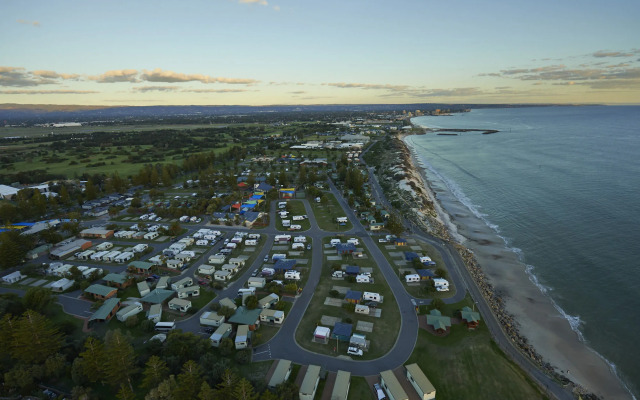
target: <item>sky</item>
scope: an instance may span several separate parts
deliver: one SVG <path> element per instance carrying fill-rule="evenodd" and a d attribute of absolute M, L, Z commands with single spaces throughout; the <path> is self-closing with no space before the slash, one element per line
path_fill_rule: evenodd
<path fill-rule="evenodd" d="M 516 1 L 348 0 L 184 0 L 180 1 L 120 0 L 0 0 L 0 103 L 102 105 L 220 105 L 450 103 L 561 103 L 640 104 L 640 2 L 636 0 L 580 1 L 539 0 L 535 2 Z"/>

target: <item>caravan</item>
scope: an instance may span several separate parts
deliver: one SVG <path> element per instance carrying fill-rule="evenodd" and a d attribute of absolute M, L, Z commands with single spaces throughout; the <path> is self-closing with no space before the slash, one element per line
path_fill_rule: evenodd
<path fill-rule="evenodd" d="M 335 247 L 342 242 L 341 241 L 340 239 L 331 239 L 330 244 L 333 247 Z"/>
<path fill-rule="evenodd" d="M 371 283 L 371 278 L 369 275 L 365 275 L 361 274 L 356 276 L 356 282 L 359 283 Z"/>
<path fill-rule="evenodd" d="M 420 275 L 416 274 L 410 274 L 405 276 L 406 283 L 411 283 L 420 282 Z"/>
<path fill-rule="evenodd" d="M 290 270 L 285 272 L 284 277 L 286 279 L 299 280 L 301 279 L 300 272 L 298 271 Z"/>
<path fill-rule="evenodd" d="M 381 296 L 379 293 L 371 292 L 364 292 L 363 294 L 363 298 L 364 300 L 380 302 L 381 300 Z"/>

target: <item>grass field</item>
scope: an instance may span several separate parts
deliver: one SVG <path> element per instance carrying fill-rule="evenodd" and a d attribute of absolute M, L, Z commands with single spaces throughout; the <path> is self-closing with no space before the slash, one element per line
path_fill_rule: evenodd
<path fill-rule="evenodd" d="M 334 355 L 335 339 L 326 345 L 312 342 L 313 331 L 320 322 L 322 315 L 340 317 L 344 323 L 350 318 L 353 323 L 354 333 L 357 321 L 374 322 L 373 332 L 365 334 L 371 342 L 370 350 L 364 353 L 363 357 L 357 359 L 375 359 L 387 353 L 396 342 L 388 338 L 395 338 L 400 327 L 400 317 L 397 304 L 393 295 L 377 265 L 373 261 L 367 247 L 361 244 L 357 247 L 362 247 L 366 256 L 365 259 L 353 259 L 349 257 L 334 263 L 353 265 L 373 268 L 372 276 L 376 283 L 350 283 L 345 280 L 335 280 L 331 278 L 332 267 L 333 261 L 324 261 L 322 271 L 322 275 L 308 308 L 296 331 L 296 340 L 299 345 L 307 349 L 321 354 Z M 324 305 L 325 300 L 334 285 L 349 287 L 353 290 L 378 292 L 384 297 L 384 302 L 379 307 L 382 311 L 381 318 L 357 314 L 340 307 Z M 346 354 L 347 344 L 343 342 L 338 345 L 338 354 Z M 326 238 L 324 243 L 329 243 L 330 238 Z"/>
<path fill-rule="evenodd" d="M 336 217 L 343 217 L 347 215 L 333 194 L 329 192 L 325 192 L 324 194 L 329 200 L 327 204 L 316 203 L 314 199 L 310 199 L 310 204 L 320 229 L 328 231 L 335 231 L 340 232 L 347 231 L 353 228 L 352 222 L 348 220 L 345 226 L 340 226 L 336 221 Z"/>
<path fill-rule="evenodd" d="M 293 233 L 309 230 L 311 226 L 308 218 L 303 220 L 295 221 L 291 217 L 296 216 L 306 215 L 306 210 L 302 201 L 298 200 L 289 200 L 287 210 L 288 208 L 289 213 L 288 217 L 284 219 L 291 221 L 291 225 L 301 225 L 301 231 L 290 231 Z M 283 231 L 289 231 L 289 228 L 282 225 L 282 221 L 283 219 L 278 216 L 276 218 L 276 226 L 278 230 Z"/>
<path fill-rule="evenodd" d="M 348 396 L 348 400 L 372 399 L 372 390 L 364 377 L 358 377 L 352 376 L 351 378 L 349 392 Z"/>
<path fill-rule="evenodd" d="M 25 127 L 0 127 L 0 137 L 12 137 L 16 136 L 21 137 L 45 136 L 53 134 L 84 134 L 96 132 L 142 132 L 164 130 L 183 130 L 200 129 L 223 128 L 229 126 L 228 124 L 187 124 L 149 125 L 144 124 L 140 125 L 125 125 L 103 126 L 93 126 L 61 127 L 57 128 L 33 126 Z"/>
<path fill-rule="evenodd" d="M 409 262 L 406 267 L 397 267 L 393 260 L 399 260 L 399 258 L 392 258 L 389 252 L 401 252 L 410 251 L 429 256 L 437 265 L 429 269 L 443 268 L 443 269 L 447 270 L 446 264 L 444 263 L 440 254 L 434 247 L 426 243 L 419 241 L 414 245 L 420 245 L 421 250 L 416 250 L 412 249 L 408 246 L 396 246 L 396 248 L 392 250 L 387 250 L 385 246 L 390 245 L 390 243 L 376 243 L 379 248 L 387 260 L 397 273 L 399 274 L 398 268 L 414 268 Z M 456 289 L 453 283 L 450 280 L 450 290 L 447 292 L 439 292 L 427 293 L 424 291 L 425 283 L 423 283 L 418 286 L 408 285 L 403 277 L 400 275 L 400 280 L 402 281 L 407 292 L 411 295 L 417 298 L 422 298 L 426 299 L 431 298 L 447 298 L 452 297 L 456 294 Z"/>
<path fill-rule="evenodd" d="M 537 387 L 519 367 L 509 360 L 493 341 L 483 321 L 477 330 L 469 332 L 463 324 L 454 324 L 449 335 L 445 337 L 437 337 L 420 328 L 416 346 L 410 358 L 405 364 L 417 363 L 435 387 L 438 400 L 455 399 L 546 399 Z M 455 311 L 465 306 L 472 306 L 473 302 L 468 295 L 463 302 L 444 306 L 442 310 L 443 315 L 452 316 Z"/>

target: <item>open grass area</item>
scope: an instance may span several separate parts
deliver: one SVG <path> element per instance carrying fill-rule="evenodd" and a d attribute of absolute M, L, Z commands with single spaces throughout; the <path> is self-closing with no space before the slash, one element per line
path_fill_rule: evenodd
<path fill-rule="evenodd" d="M 418 285 L 408 285 L 403 277 L 399 272 L 399 268 L 415 268 L 412 263 L 408 262 L 406 266 L 397 266 L 394 261 L 401 260 L 405 260 L 404 255 L 405 250 L 429 256 L 436 264 L 436 266 L 428 267 L 419 267 L 434 270 L 438 268 L 442 268 L 448 272 L 447 268 L 439 252 L 432 246 L 419 240 L 414 244 L 407 246 L 395 246 L 395 249 L 388 249 L 385 247 L 393 244 L 389 243 L 380 243 L 375 239 L 377 245 L 387 260 L 397 273 L 407 292 L 414 297 L 427 299 L 436 298 L 446 298 L 453 297 L 456 292 L 455 285 L 450 280 L 450 290 L 447 292 L 438 292 L 426 293 L 425 288 L 427 283 L 423 282 Z M 390 257 L 392 252 L 404 253 L 402 258 L 394 257 Z M 420 246 L 422 250 L 412 249 L 410 246 Z"/>
<path fill-rule="evenodd" d="M 348 400 L 372 399 L 372 390 L 369 386 L 365 378 L 361 377 L 352 376 L 351 378 L 349 392 L 348 396 Z"/>
<path fill-rule="evenodd" d="M 443 337 L 438 337 L 420 328 L 416 346 L 410 358 L 405 364 L 417 363 L 436 388 L 438 399 L 546 399 L 539 389 L 518 366 L 508 359 L 493 341 L 485 323 L 481 322 L 479 328 L 469 332 L 463 324 L 453 324 L 450 335 Z M 465 306 L 472 306 L 473 302 L 468 295 L 462 302 L 444 306 L 442 310 L 443 315 L 453 316 L 455 311 Z"/>
<path fill-rule="evenodd" d="M 96 132 L 141 132 L 163 130 L 167 129 L 176 130 L 208 129 L 215 128 L 223 128 L 229 126 L 228 124 L 159 124 L 153 125 L 142 124 L 140 125 L 124 125 L 102 126 L 81 126 L 59 127 L 55 128 L 38 126 L 18 127 L 0 127 L 0 137 L 21 136 L 19 137 L 46 136 L 52 134 L 84 134 Z"/>
<path fill-rule="evenodd" d="M 393 346 L 395 341 L 388 338 L 395 338 L 400 327 L 400 316 L 395 299 L 387 283 L 378 267 L 372 259 L 367 247 L 360 243 L 359 248 L 363 248 L 365 257 L 354 259 L 350 256 L 346 256 L 340 261 L 326 261 L 326 254 L 322 270 L 322 275 L 310 304 L 296 331 L 296 340 L 299 345 L 307 349 L 321 354 L 334 355 L 345 355 L 348 346 L 346 342 L 341 342 L 338 346 L 337 352 L 333 350 L 336 345 L 335 340 L 331 340 L 327 345 L 311 342 L 316 325 L 320 325 L 322 315 L 331 316 L 341 318 L 343 323 L 352 320 L 354 331 L 358 320 L 374 323 L 373 332 L 363 332 L 370 341 L 370 349 L 360 359 L 375 359 L 387 353 Z M 325 299 L 334 286 L 348 287 L 353 290 L 377 292 L 383 296 L 384 301 L 379 307 L 382 311 L 381 319 L 356 313 L 341 307 L 324 305 Z M 371 267 L 374 283 L 350 283 L 346 280 L 331 278 L 333 264 L 344 265 L 356 265 L 360 267 Z M 333 248 L 330 247 L 322 250 L 334 254 Z M 324 243 L 329 243 L 330 238 L 326 238 Z"/>
<path fill-rule="evenodd" d="M 287 209 L 289 212 L 289 216 L 284 220 L 289 220 L 291 223 L 291 225 L 301 225 L 301 230 L 297 231 L 290 231 L 294 233 L 310 229 L 310 223 L 308 218 L 302 220 L 294 221 L 292 217 L 306 215 L 306 210 L 302 201 L 296 200 L 290 200 L 286 203 L 288 203 Z M 278 230 L 283 231 L 289 231 L 289 227 L 284 227 L 282 223 L 283 218 L 276 216 L 276 226 Z"/>
<path fill-rule="evenodd" d="M 329 201 L 325 203 L 318 203 L 313 199 L 309 199 L 311 207 L 313 211 L 319 227 L 320 229 L 328 231 L 335 231 L 340 232 L 347 231 L 353 228 L 352 222 L 348 220 L 346 224 L 342 226 L 336 222 L 336 218 L 346 216 L 345 212 L 333 194 L 329 192 L 322 193 Z"/>

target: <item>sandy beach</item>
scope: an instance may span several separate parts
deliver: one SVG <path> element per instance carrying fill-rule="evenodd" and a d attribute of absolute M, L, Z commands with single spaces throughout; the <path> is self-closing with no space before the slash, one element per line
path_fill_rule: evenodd
<path fill-rule="evenodd" d="M 481 219 L 475 215 L 453 195 L 445 190 L 434 189 L 427 172 L 421 166 L 420 156 L 412 148 L 412 136 L 405 136 L 401 138 L 410 151 L 412 165 L 406 165 L 408 172 L 432 200 L 437 214 L 436 220 L 444 225 L 451 239 L 472 251 L 477 262 L 496 292 L 505 300 L 507 312 L 514 317 L 520 333 L 543 359 L 554 367 L 556 372 L 590 392 L 604 399 L 632 399 L 633 397 L 618 378 L 607 362 L 599 355 L 584 343 L 549 297 L 533 282 L 535 278 L 527 273 L 526 267 L 512 250 L 507 248 L 503 239 Z"/>

